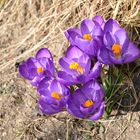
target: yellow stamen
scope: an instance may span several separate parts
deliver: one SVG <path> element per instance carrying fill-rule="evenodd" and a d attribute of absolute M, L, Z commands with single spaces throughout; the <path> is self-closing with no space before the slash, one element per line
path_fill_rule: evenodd
<path fill-rule="evenodd" d="M 70 69 L 75 69 L 73 70 L 78 69 L 79 65 L 78 63 L 74 62 L 75 63 L 71 63 L 69 66 Z"/>
<path fill-rule="evenodd" d="M 74 62 L 75 63 L 71 63 L 69 66 L 70 69 L 75 70 L 80 74 L 83 74 L 84 70 L 83 69 L 78 63 Z"/>
<path fill-rule="evenodd" d="M 77 69 L 77 71 L 79 74 L 83 74 L 83 72 L 84 72 L 82 67 L 80 65 Z"/>
<path fill-rule="evenodd" d="M 92 39 L 90 34 L 84 34 L 83 38 L 86 40 L 91 40 Z"/>
<path fill-rule="evenodd" d="M 114 55 L 119 56 L 121 52 L 121 46 L 119 44 L 115 44 L 112 46 L 112 50 L 114 54 Z"/>
<path fill-rule="evenodd" d="M 37 72 L 39 75 L 42 71 L 43 73 L 43 69 L 44 68 L 41 67 L 37 68 Z"/>
<path fill-rule="evenodd" d="M 93 105 L 95 103 L 91 100 L 86 100 L 83 105 L 86 109 L 87 108 Z"/>
<path fill-rule="evenodd" d="M 61 99 L 61 95 L 60 95 L 56 92 L 52 92 L 51 95 L 51 97 L 56 98 L 54 99 L 60 100 Z"/>

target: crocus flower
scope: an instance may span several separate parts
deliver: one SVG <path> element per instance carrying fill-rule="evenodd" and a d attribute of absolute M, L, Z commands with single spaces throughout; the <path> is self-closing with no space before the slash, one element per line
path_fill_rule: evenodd
<path fill-rule="evenodd" d="M 105 23 L 104 28 L 104 32 L 103 45 L 98 52 L 98 59 L 101 63 L 106 64 L 110 64 L 108 65 L 115 64 L 121 64 L 131 62 L 140 57 L 140 50 L 131 42 L 130 42 L 127 34 L 125 30 L 121 28 L 119 24 L 114 20 L 112 19 L 110 19 Z"/>
<path fill-rule="evenodd" d="M 104 111 L 104 92 L 100 85 L 94 80 L 92 80 L 88 82 L 79 89 L 76 90 L 69 98 L 67 102 L 67 110 L 68 112 L 76 117 L 80 118 L 84 118 L 92 120 L 98 120 L 103 115 Z"/>
<path fill-rule="evenodd" d="M 91 60 L 87 54 L 83 53 L 80 49 L 75 46 L 69 46 L 67 50 L 64 57 L 59 60 L 59 63 L 61 67 L 61 68 L 63 70 L 58 72 L 58 77 L 59 81 L 60 81 L 64 84 L 69 85 L 78 84 L 82 84 L 94 78 L 97 78 L 99 76 L 101 69 L 101 64 L 98 62 L 96 62 L 96 63 L 92 69 L 91 68 Z"/>
<path fill-rule="evenodd" d="M 19 66 L 19 72 L 21 76 L 30 81 L 33 86 L 37 86 L 40 81 L 44 76 L 49 77 L 53 77 L 54 75 L 54 66 L 51 53 L 50 53 L 48 49 L 44 48 L 41 49 L 37 52 L 37 53 L 35 57 L 30 57 L 30 58 L 26 60 L 28 61 L 22 62 Z"/>
<path fill-rule="evenodd" d="M 43 79 L 40 83 L 38 87 L 38 92 L 40 96 L 39 102 L 38 105 L 39 103 L 39 108 L 43 114 L 48 114 L 46 115 L 57 113 L 61 111 L 65 110 L 66 104 L 67 98 L 68 100 L 69 93 L 69 89 L 65 87 L 65 86 L 54 79 L 55 80 L 48 80 L 48 78 L 44 78 L 46 79 Z"/>
<path fill-rule="evenodd" d="M 88 55 L 92 57 L 97 55 L 98 50 L 102 41 L 103 32 L 101 27 L 99 23 L 96 21 L 98 21 L 97 17 L 96 20 L 94 20 L 86 19 L 81 22 L 80 29 L 75 28 L 71 28 L 66 31 L 65 34 L 66 38 L 69 40 L 72 45 L 76 45 L 78 47 L 83 51 L 88 54 Z"/>
<path fill-rule="evenodd" d="M 100 16 L 94 16 L 92 20 L 95 22 L 96 22 L 100 25 L 103 30 L 104 28 L 105 22 L 103 18 Z"/>

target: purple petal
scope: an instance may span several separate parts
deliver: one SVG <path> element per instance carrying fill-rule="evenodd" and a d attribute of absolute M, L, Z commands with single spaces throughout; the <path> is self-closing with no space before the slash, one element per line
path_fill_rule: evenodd
<path fill-rule="evenodd" d="M 36 68 L 31 68 L 27 71 L 29 71 L 29 75 L 30 79 L 34 79 L 36 77 L 42 77 L 42 75 L 39 76 L 39 75 L 36 70 Z"/>
<path fill-rule="evenodd" d="M 91 70 L 89 76 L 88 74 L 88 79 L 97 78 L 98 78 L 101 72 L 101 70 L 102 66 L 100 62 L 97 61 L 93 68 Z"/>
<path fill-rule="evenodd" d="M 18 68 L 19 70 L 20 75 L 26 79 L 31 80 L 32 80 L 32 77 L 31 79 L 29 75 L 28 66 L 27 67 L 26 62 L 24 62 L 20 64 Z"/>
<path fill-rule="evenodd" d="M 83 54 L 79 59 L 78 62 L 80 66 L 84 69 L 84 73 L 82 74 L 87 75 L 88 74 L 91 66 L 91 60 L 87 54 Z"/>
<path fill-rule="evenodd" d="M 39 76 L 36 70 L 38 68 L 35 66 L 39 66 L 40 67 L 41 66 L 37 60 L 33 58 L 29 58 L 26 62 L 23 62 L 23 63 L 19 65 L 19 71 L 20 75 L 29 80 L 33 80 L 36 76 Z"/>
<path fill-rule="evenodd" d="M 66 58 L 65 57 L 60 59 L 59 63 L 60 63 L 62 70 L 63 70 L 66 72 L 62 74 L 62 72 L 60 73 L 58 73 L 58 77 L 64 79 L 65 79 L 64 75 L 70 78 L 70 80 L 68 79 L 63 81 L 69 81 L 71 84 L 71 82 L 74 83 L 72 82 L 76 83 L 74 82 L 84 83 L 85 81 L 85 77 L 89 72 L 91 65 L 91 61 L 88 55 L 84 54 L 82 56 L 76 60 L 74 57 L 73 60 L 70 62 L 66 62 L 69 61 L 71 61 Z M 82 67 L 84 71 L 83 74 L 79 74 L 77 71 L 73 70 L 70 70 L 69 68 L 69 64 L 72 62 L 76 62 L 77 63 Z"/>
<path fill-rule="evenodd" d="M 67 88 L 56 80 L 55 79 L 53 80 L 49 80 L 46 78 L 42 80 L 39 85 L 37 90 L 38 90 L 40 97 L 39 107 L 42 112 L 46 114 L 53 114 L 58 112 L 64 110 L 66 103 L 66 102 L 68 98 L 70 93 L 69 92 L 68 88 Z M 54 98 L 52 98 L 51 93 L 53 92 L 57 92 L 62 95 L 60 100 L 58 100 Z"/>
<path fill-rule="evenodd" d="M 110 49 L 111 49 L 112 45 L 116 43 L 116 40 L 114 35 L 110 32 L 106 32 L 104 35 L 103 40 L 105 45 Z"/>
<path fill-rule="evenodd" d="M 51 93 L 46 93 L 48 94 L 42 95 L 41 94 L 40 98 L 45 101 L 48 105 L 52 105 L 52 106 L 56 105 L 58 107 L 60 105 L 60 101 L 55 99 L 51 97 Z"/>
<path fill-rule="evenodd" d="M 123 29 L 118 30 L 116 33 L 115 31 L 115 35 L 118 45 L 119 43 L 122 47 L 122 53 L 124 50 L 125 52 L 127 48 L 129 43 L 129 39 L 127 34 L 125 30 Z"/>
<path fill-rule="evenodd" d="M 102 28 L 103 30 L 105 22 L 104 21 L 102 17 L 100 16 L 94 16 L 92 20 L 97 22 Z"/>
<path fill-rule="evenodd" d="M 63 108 L 56 107 L 47 103 L 44 99 L 40 98 L 39 103 L 38 101 L 39 108 L 43 114 L 48 114 L 49 115 L 57 113 L 63 110 L 61 109 Z"/>
<path fill-rule="evenodd" d="M 60 83 L 55 80 L 54 79 L 51 83 L 51 88 L 50 86 L 51 92 L 55 92 L 54 91 L 59 93 L 62 94 L 62 88 L 60 84 Z"/>
<path fill-rule="evenodd" d="M 87 54 L 92 57 L 97 55 L 97 52 L 99 47 L 97 43 L 97 41 L 93 40 L 89 42 L 88 40 L 88 42 L 85 40 L 79 38 L 79 40 L 77 37 L 77 41 L 79 45 L 78 46 L 81 50 Z M 86 43 L 86 44 L 83 43 L 87 42 Z"/>
<path fill-rule="evenodd" d="M 113 64 L 110 59 L 109 52 L 106 48 L 104 48 L 104 47 L 100 49 L 98 53 L 98 61 L 101 63 L 109 65 Z"/>
<path fill-rule="evenodd" d="M 28 60 L 27 58 L 26 64 L 27 62 L 27 65 L 30 69 L 40 67 L 41 66 L 37 59 L 32 57 L 31 56 Z"/>
<path fill-rule="evenodd" d="M 81 23 L 80 30 L 81 28 L 82 37 L 84 34 L 88 34 L 91 33 L 95 25 L 93 21 L 89 19 L 84 19 Z"/>
<path fill-rule="evenodd" d="M 78 47 L 70 45 L 67 50 L 65 54 L 65 56 L 69 59 L 78 58 L 82 56 L 83 54 L 83 53 Z"/>
<path fill-rule="evenodd" d="M 122 64 L 123 63 L 123 59 L 122 55 L 119 57 L 118 58 L 114 56 L 116 55 L 113 54 L 113 52 L 109 52 L 110 59 L 113 64 Z"/>
<path fill-rule="evenodd" d="M 63 97 L 67 96 L 69 93 L 68 88 L 67 88 L 61 83 L 56 80 L 53 80 L 51 84 L 51 90 L 52 92 L 55 91 L 63 95 Z"/>
<path fill-rule="evenodd" d="M 77 80 L 75 79 L 70 75 L 65 72 L 61 71 L 60 70 L 57 74 L 57 80 L 61 83 L 67 86 L 76 84 L 77 82 Z"/>
<path fill-rule="evenodd" d="M 83 114 L 82 113 L 79 108 L 78 108 L 73 104 L 69 101 L 68 106 L 67 104 L 67 109 L 68 113 L 76 117 L 80 118 L 84 118 L 86 116 Z"/>
<path fill-rule="evenodd" d="M 101 37 L 97 36 L 99 37 L 94 37 L 94 39 L 96 42 L 97 48 L 96 49 L 97 51 L 96 52 L 103 46 L 103 37 Z M 96 54 L 96 55 L 97 55 L 98 54 Z"/>
<path fill-rule="evenodd" d="M 34 77 L 34 79 L 29 82 L 33 85 L 31 86 L 35 86 L 38 87 L 39 83 L 41 80 L 41 78 L 39 77 Z"/>
<path fill-rule="evenodd" d="M 44 67 L 42 68 L 46 68 L 46 64 L 48 63 L 48 58 L 43 57 L 38 59 L 39 63 Z"/>
<path fill-rule="evenodd" d="M 46 76 L 50 77 L 54 77 L 55 73 L 55 69 L 54 64 L 52 61 L 53 60 L 48 59 L 47 63 L 46 64 L 46 69 L 45 73 L 46 71 Z"/>
<path fill-rule="evenodd" d="M 72 95 L 73 104 L 74 102 L 76 106 L 80 107 L 81 103 L 82 105 L 88 98 L 84 95 L 87 93 L 83 93 L 81 89 L 77 89 L 74 93 L 73 95 L 72 93 L 73 97 Z"/>
<path fill-rule="evenodd" d="M 83 100 L 81 96 L 79 96 L 80 94 L 78 90 L 73 94 L 75 95 L 70 96 L 70 97 L 67 102 L 67 111 L 71 114 L 79 118 L 84 118 L 85 116 L 86 115 L 82 114 L 82 111 L 81 113 L 79 106 L 80 108 L 80 103 L 84 102 L 81 100 Z"/>
<path fill-rule="evenodd" d="M 53 59 L 51 54 L 49 50 L 47 48 L 43 48 L 39 50 L 36 54 L 36 58 L 39 59 L 43 57 L 44 57 L 48 58 L 52 60 Z"/>
<path fill-rule="evenodd" d="M 55 73 L 55 68 L 52 60 L 51 60 L 47 58 L 43 57 L 38 59 L 41 65 L 42 65 L 41 68 L 42 66 L 44 70 L 47 77 L 53 77 Z"/>
<path fill-rule="evenodd" d="M 92 116 L 92 118 L 94 114 L 94 116 L 93 120 L 94 119 L 98 117 L 98 118 L 103 114 L 99 113 L 102 107 L 102 105 L 104 109 L 104 104 L 102 102 L 104 101 L 102 101 L 104 96 L 101 96 L 105 94 L 104 93 L 101 87 L 99 85 L 95 80 L 92 80 L 88 82 L 79 89 L 74 92 L 70 97 L 67 102 L 67 109 L 69 113 L 77 117 L 82 118 L 87 118 L 88 116 Z M 94 102 L 93 106 L 87 107 L 89 108 L 84 108 L 83 105 L 84 102 L 88 100 L 90 100 L 90 99 L 94 101 Z M 99 93 L 103 92 L 102 94 Z"/>
<path fill-rule="evenodd" d="M 41 97 L 43 95 L 44 96 L 48 94 L 50 94 L 50 88 L 51 80 L 49 78 L 45 78 L 42 80 L 41 81 L 38 86 L 37 89 L 38 92 Z"/>
<path fill-rule="evenodd" d="M 84 96 L 85 96 L 90 99 L 92 99 L 93 97 L 93 99 L 97 96 L 97 92 L 100 92 L 98 94 L 102 101 L 104 97 L 104 92 L 102 88 L 98 83 L 97 81 L 93 79 L 94 80 L 91 80 L 85 84 L 84 85 L 81 89 L 82 93 L 83 91 Z M 89 94 L 86 94 L 87 93 Z"/>
<path fill-rule="evenodd" d="M 85 83 L 83 87 L 81 89 L 81 94 L 84 94 L 82 96 L 86 97 L 85 98 L 85 100 L 81 103 L 83 104 L 86 100 L 91 99 L 92 101 L 93 97 L 94 95 L 95 97 L 95 95 L 94 91 L 95 93 L 94 86 L 91 88 L 87 87 L 85 87 L 89 85 L 88 81 L 87 83 Z"/>
<path fill-rule="evenodd" d="M 23 62 L 23 63 L 19 65 L 19 71 L 20 75 L 29 80 L 30 80 L 30 83 L 34 86 L 38 86 L 38 85 L 40 81 L 44 76 L 44 71 L 38 74 L 37 72 L 37 68 L 39 67 L 43 67 L 42 66 L 37 59 L 33 58 L 29 58 L 26 62 Z"/>
<path fill-rule="evenodd" d="M 76 37 L 75 41 L 77 46 L 81 49 L 83 49 L 87 47 L 90 47 L 91 45 L 91 41 L 87 40 L 84 39 L 80 37 Z"/>
<path fill-rule="evenodd" d="M 30 58 L 26 61 L 27 63 L 27 65 L 30 72 L 29 71 L 30 75 L 34 75 L 35 72 L 36 74 L 37 75 L 38 75 L 37 70 L 36 72 L 37 68 L 43 67 L 42 66 L 39 61 L 38 59 L 34 58 Z"/>
<path fill-rule="evenodd" d="M 117 30 L 121 29 L 120 28 L 120 25 L 114 20 L 113 19 L 109 19 L 105 24 L 104 29 L 105 32 L 112 32 L 113 35 Z"/>
<path fill-rule="evenodd" d="M 95 36 L 103 36 L 103 31 L 100 25 L 95 21 L 92 22 L 94 22 L 94 26 L 93 30 L 91 34 L 93 39 L 94 39 Z"/>
<path fill-rule="evenodd" d="M 73 28 L 66 30 L 64 33 L 66 37 L 71 43 L 72 45 L 76 45 L 75 40 L 75 39 L 78 35 L 79 38 L 81 35 L 80 30 L 78 29 Z"/>
<path fill-rule="evenodd" d="M 80 75 L 76 77 L 77 84 L 84 84 L 85 83 L 85 79 L 86 79 L 85 75 Z"/>
<path fill-rule="evenodd" d="M 85 115 L 85 119 L 88 115 L 89 117 L 89 114 L 92 114 L 94 110 L 93 111 L 93 106 L 86 108 L 81 105 L 80 107 L 80 111 Z"/>
<path fill-rule="evenodd" d="M 70 60 L 65 57 L 59 59 L 59 63 L 61 67 L 61 69 L 65 71 L 66 73 L 71 74 L 76 74 L 76 72 L 71 70 L 69 67 L 70 63 L 72 63 L 72 60 Z"/>
<path fill-rule="evenodd" d="M 128 63 L 133 61 L 138 58 L 140 58 L 140 51 L 134 44 L 130 42 L 128 48 L 124 53 L 123 55 L 124 61 L 124 63 Z"/>
<path fill-rule="evenodd" d="M 95 121 L 101 118 L 104 112 L 104 102 L 103 102 L 99 109 L 94 115 L 89 118 L 91 120 Z"/>

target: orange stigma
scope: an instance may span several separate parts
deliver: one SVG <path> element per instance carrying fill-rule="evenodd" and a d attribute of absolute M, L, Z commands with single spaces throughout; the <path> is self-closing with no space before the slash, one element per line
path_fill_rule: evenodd
<path fill-rule="evenodd" d="M 61 98 L 61 96 L 56 92 L 52 92 L 51 95 L 51 97 L 57 100 L 60 100 Z"/>
<path fill-rule="evenodd" d="M 37 68 L 37 72 L 39 75 L 42 71 L 43 73 L 43 69 L 44 68 L 41 67 Z"/>
<path fill-rule="evenodd" d="M 83 38 L 86 40 L 91 40 L 92 39 L 90 34 L 84 34 Z"/>
<path fill-rule="evenodd" d="M 84 107 L 87 108 L 93 105 L 95 103 L 91 100 L 86 100 L 83 104 Z"/>
<path fill-rule="evenodd" d="M 78 63 L 74 62 L 70 64 L 69 67 L 70 69 L 75 70 L 80 74 L 83 74 L 84 70 L 83 72 L 83 69 Z"/>
<path fill-rule="evenodd" d="M 120 56 L 121 50 L 121 46 L 119 44 L 115 44 L 112 46 L 112 50 L 115 56 L 118 57 Z"/>

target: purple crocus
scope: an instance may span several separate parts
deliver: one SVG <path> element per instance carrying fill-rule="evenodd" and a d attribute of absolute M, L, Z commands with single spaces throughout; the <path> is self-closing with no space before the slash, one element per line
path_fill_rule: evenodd
<path fill-rule="evenodd" d="M 65 57 L 61 58 L 59 61 L 59 63 L 61 67 L 62 71 L 59 71 L 58 74 L 58 80 L 62 82 L 64 84 L 69 85 L 78 84 L 82 84 L 94 78 L 97 78 L 99 76 L 101 69 L 101 64 L 98 62 L 97 61 L 92 69 L 91 68 L 91 60 L 87 54 L 83 53 L 80 49 L 75 46 L 71 46 L 73 45 L 69 46 L 65 54 Z"/>
<path fill-rule="evenodd" d="M 140 50 L 131 42 L 130 42 L 127 34 L 125 30 L 121 28 L 119 24 L 114 20 L 112 19 L 110 19 L 105 23 L 104 28 L 103 46 L 104 47 L 101 47 L 98 53 L 98 57 L 97 57 L 100 62 L 104 64 L 110 64 L 108 65 L 116 64 L 120 64 L 127 63 L 131 62 L 140 57 Z"/>
<path fill-rule="evenodd" d="M 100 23 L 99 19 L 96 18 L 95 20 L 86 19 L 81 22 L 80 29 L 75 28 L 71 28 L 66 31 L 65 34 L 66 38 L 69 40 L 72 45 L 76 45 L 78 47 L 83 51 L 88 54 L 88 55 L 92 57 L 97 55 L 98 49 L 99 49 L 101 44 L 102 44 L 102 40 L 103 32 L 100 24 L 98 23 Z"/>
<path fill-rule="evenodd" d="M 100 16 L 94 16 L 92 20 L 95 22 L 96 22 L 100 25 L 103 30 L 104 28 L 105 22 L 103 18 Z"/>
<path fill-rule="evenodd" d="M 79 89 L 76 90 L 69 98 L 67 102 L 67 110 L 68 112 L 76 117 L 80 118 L 84 118 L 92 120 L 97 120 L 102 117 L 102 116 L 104 112 L 104 92 L 100 85 L 94 80 L 92 80 L 88 82 Z"/>
<path fill-rule="evenodd" d="M 40 81 L 44 76 L 49 77 L 53 77 L 54 75 L 54 66 L 51 53 L 50 53 L 48 49 L 44 48 L 41 49 L 37 52 L 37 53 L 35 57 L 30 57 L 30 58 L 26 60 L 28 61 L 22 62 L 19 66 L 19 72 L 21 76 L 30 81 L 33 86 L 37 86 Z"/>
<path fill-rule="evenodd" d="M 48 114 L 46 115 L 57 113 L 61 111 L 65 110 L 66 104 L 66 102 L 70 93 L 68 88 L 67 88 L 62 84 L 60 83 L 56 80 L 49 80 L 46 78 L 44 79 L 43 79 L 40 83 L 38 87 L 38 92 L 40 96 L 39 102 L 38 105 L 39 103 L 39 108 L 43 114 Z"/>

